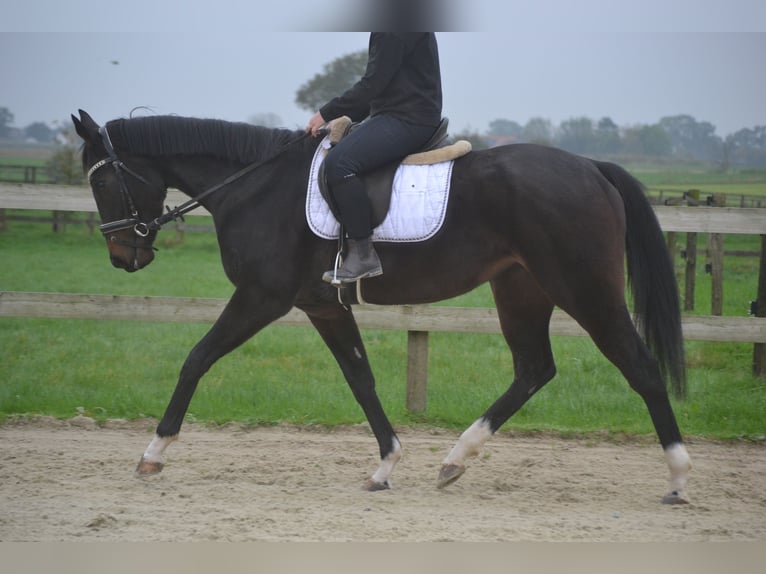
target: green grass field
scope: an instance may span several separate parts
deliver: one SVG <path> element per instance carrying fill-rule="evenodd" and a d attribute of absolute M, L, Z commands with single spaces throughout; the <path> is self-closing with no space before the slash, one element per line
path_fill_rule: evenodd
<path fill-rule="evenodd" d="M 708 169 L 700 169 L 690 172 L 688 167 L 678 166 L 674 168 L 658 170 L 655 166 L 627 166 L 644 184 L 648 189 L 651 195 L 655 195 L 658 190 L 683 192 L 692 189 L 698 189 L 703 197 L 713 193 L 725 193 L 728 197 L 728 204 L 737 208 L 739 196 L 746 196 L 766 199 L 766 169 L 747 169 L 731 170 L 725 173 Z"/>
<path fill-rule="evenodd" d="M 68 418 L 81 411 L 97 419 L 159 417 L 167 404 L 184 358 L 209 325 L 16 318 L 0 318 L 0 418 L 33 413 Z M 0 290 L 210 297 L 228 297 L 232 290 L 222 272 L 214 235 L 188 232 L 180 245 L 171 230 L 160 235 L 156 262 L 135 275 L 112 268 L 101 236 L 88 234 L 84 226 L 69 226 L 64 233 L 53 233 L 47 224 L 13 221 L 0 236 Z M 271 326 L 214 366 L 202 381 L 190 408 L 189 419 L 208 422 L 277 423 L 332 425 L 363 422 L 362 415 L 331 356 L 316 333 L 309 328 Z M 434 333 L 430 336 L 428 411 L 413 415 L 405 410 L 406 333 L 368 330 L 363 333 L 382 401 L 395 425 L 433 425 L 451 428 L 467 427 L 509 386 L 513 372 L 511 357 L 503 339 L 497 335 Z M 524 431 L 548 430 L 566 434 L 602 432 L 650 435 L 654 431 L 643 403 L 587 338 L 554 338 L 558 376 L 504 427 Z M 766 435 L 766 380 L 751 376 L 752 344 L 687 342 L 690 398 L 674 403 L 682 430 L 689 435 L 760 440 Z M 724 315 L 744 316 L 756 292 L 758 258 L 728 256 L 725 262 Z M 704 271 L 704 256 L 700 256 L 695 313 L 710 314 L 710 282 Z M 484 286 L 445 305 L 492 306 L 490 290 Z M 726 249 L 759 250 L 759 237 L 727 235 Z M 678 261 L 678 275 L 683 276 L 682 261 Z"/>

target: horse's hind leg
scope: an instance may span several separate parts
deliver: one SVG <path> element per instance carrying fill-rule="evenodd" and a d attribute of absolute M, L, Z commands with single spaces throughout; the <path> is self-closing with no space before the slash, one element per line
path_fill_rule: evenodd
<path fill-rule="evenodd" d="M 491 283 L 503 334 L 513 354 L 514 368 L 514 379 L 508 390 L 476 421 L 466 430 L 444 460 L 437 484 L 439 488 L 449 485 L 464 473 L 466 458 L 477 456 L 485 442 L 542 387 L 554 377 L 556 371 L 552 353 L 548 331 L 553 304 L 528 273 L 522 267 L 515 267 L 495 278 Z"/>
<path fill-rule="evenodd" d="M 577 317 L 604 355 L 622 372 L 632 389 L 640 395 L 647 407 L 665 454 L 671 475 L 669 491 L 661 501 L 666 504 L 685 504 L 689 502 L 686 486 L 691 465 L 671 404 L 656 361 L 641 338 L 631 320 L 627 309 L 623 305 L 621 309 L 608 313 L 593 311 Z"/>
<path fill-rule="evenodd" d="M 379 445 L 381 461 L 379 467 L 365 483 L 365 489 L 372 491 L 382 490 L 390 488 L 390 478 L 396 463 L 401 459 L 401 446 L 392 426 L 383 409 L 375 390 L 375 382 L 357 324 L 351 311 L 338 305 L 333 307 L 318 309 L 305 309 L 311 321 L 336 359 L 358 403 L 364 412 Z"/>

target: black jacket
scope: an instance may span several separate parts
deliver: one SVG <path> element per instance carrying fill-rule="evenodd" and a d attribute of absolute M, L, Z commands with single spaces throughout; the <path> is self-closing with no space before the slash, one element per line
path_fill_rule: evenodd
<path fill-rule="evenodd" d="M 437 126 L 441 118 L 442 108 L 441 78 L 437 43 L 434 33 L 370 33 L 368 60 L 364 76 L 353 86 L 340 96 L 333 99 L 319 110 L 326 122 L 347 114 L 353 121 L 360 121 L 369 115 L 390 114 L 415 124 Z"/>

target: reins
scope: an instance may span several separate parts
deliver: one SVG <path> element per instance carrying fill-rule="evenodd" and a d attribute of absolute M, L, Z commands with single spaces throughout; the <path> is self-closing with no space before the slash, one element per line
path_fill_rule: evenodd
<path fill-rule="evenodd" d="M 105 235 L 111 232 L 132 228 L 138 236 L 145 237 L 152 231 L 159 230 L 168 223 L 179 219 L 183 220 L 183 215 L 199 207 L 202 200 L 253 171 L 277 158 L 310 135 L 308 131 L 283 146 L 277 151 L 266 159 L 250 164 L 180 205 L 172 209 L 168 207 L 166 213 L 148 222 L 142 221 L 123 176 L 123 171 L 129 174 L 145 184 L 150 185 L 148 181 L 139 174 L 132 170 L 119 160 L 110 139 L 106 126 L 102 126 L 99 130 L 103 143 L 109 156 L 93 165 L 87 172 L 87 179 L 90 180 L 94 172 L 105 165 L 112 165 L 114 169 L 120 185 L 120 192 L 123 198 L 129 217 L 100 225 L 99 229 Z M 139 246 L 134 247 L 148 248 L 148 246 Z"/>
<path fill-rule="evenodd" d="M 159 230 L 164 225 L 172 221 L 179 219 L 183 219 L 183 215 L 195 209 L 201 205 L 201 200 L 211 195 L 222 188 L 275 159 L 299 142 L 303 141 L 310 133 L 305 133 L 294 140 L 284 145 L 275 153 L 266 159 L 259 162 L 255 162 L 236 172 L 225 179 L 221 182 L 207 189 L 195 197 L 168 211 L 148 224 L 150 230 L 154 229 Z"/>

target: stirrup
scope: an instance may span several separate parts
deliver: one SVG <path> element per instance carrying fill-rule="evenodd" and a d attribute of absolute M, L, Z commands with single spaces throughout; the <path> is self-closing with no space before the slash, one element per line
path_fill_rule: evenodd
<path fill-rule="evenodd" d="M 336 255 L 335 262 L 333 269 L 333 277 L 329 284 L 337 288 L 338 302 L 348 309 L 352 303 L 352 302 L 344 300 L 344 292 L 351 283 L 343 283 L 337 279 L 337 273 L 343 261 L 340 250 Z M 362 294 L 362 279 L 360 279 L 355 282 L 356 290 L 356 303 L 360 305 L 366 305 L 367 303 Z"/>
<path fill-rule="evenodd" d="M 336 255 L 334 264 L 333 269 L 333 273 L 332 280 L 329 282 L 332 286 L 339 287 L 344 284 L 338 279 L 337 274 L 339 269 L 342 264 L 343 260 L 342 256 L 342 252 L 343 251 L 339 250 Z"/>

